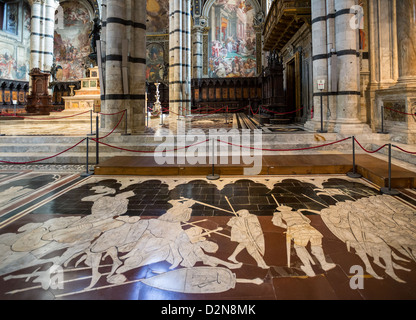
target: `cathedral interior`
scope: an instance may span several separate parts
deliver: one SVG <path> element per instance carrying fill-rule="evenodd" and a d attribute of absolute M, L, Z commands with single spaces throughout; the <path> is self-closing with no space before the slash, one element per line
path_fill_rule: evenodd
<path fill-rule="evenodd" d="M 416 300 L 416 0 L 11 0 L 0 0 L 0 300 L 47 300 L 240 301 L 309 300 Z M 165 315 L 214 313 L 214 309 L 176 309 L 162 305 L 155 313 Z M 255 311 L 246 305 L 236 310 L 225 304 L 221 312 L 247 314 Z"/>

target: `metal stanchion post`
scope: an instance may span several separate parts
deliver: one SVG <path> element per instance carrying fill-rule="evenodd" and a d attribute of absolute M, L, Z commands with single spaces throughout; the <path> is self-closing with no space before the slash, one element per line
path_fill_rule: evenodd
<path fill-rule="evenodd" d="M 356 161 L 355 144 L 355 136 L 352 137 L 353 143 L 353 148 L 352 146 L 353 154 L 353 172 L 348 172 L 347 175 L 348 177 L 353 178 L 361 178 L 362 176 L 362 175 L 356 172 Z"/>
<path fill-rule="evenodd" d="M 92 136 L 96 134 L 93 132 L 93 125 L 92 114 L 93 110 L 91 108 L 90 113 L 90 134 L 89 132 L 88 136 Z"/>
<path fill-rule="evenodd" d="M 89 139 L 87 136 L 86 141 L 86 172 L 82 174 L 81 173 L 81 177 L 87 177 L 91 176 L 91 173 L 89 171 Z"/>
<path fill-rule="evenodd" d="M 390 142 L 389 147 L 389 151 L 388 172 L 388 187 L 382 188 L 381 189 L 382 194 L 390 195 L 395 196 L 399 195 L 400 193 L 399 191 L 392 189 L 391 183 L 392 175 L 392 145 Z"/>
<path fill-rule="evenodd" d="M 99 163 L 99 118 L 97 113 L 96 120 L 96 165 L 100 164 Z"/>
<path fill-rule="evenodd" d="M 317 131 L 319 132 L 317 133 L 328 133 L 326 132 L 328 131 L 324 130 L 323 117 L 323 90 L 321 90 L 320 103 L 321 119 L 321 129 Z"/>
<path fill-rule="evenodd" d="M 380 134 L 387 134 L 389 133 L 385 131 L 384 128 L 384 106 L 381 106 L 381 127 L 382 125 L 381 131 L 377 132 Z"/>
<path fill-rule="evenodd" d="M 0 129 L 0 136 L 5 136 L 5 134 L 2 134 L 1 131 L 1 126 Z M 0 122 L 2 119 L 0 115 L 0 117 Z M 1 113 L 0 112 L 0 114 L 1 114 Z"/>
<path fill-rule="evenodd" d="M 207 176 L 207 179 L 210 180 L 217 180 L 221 177 L 217 174 L 215 174 L 215 152 L 214 147 L 215 149 L 215 142 L 213 137 L 212 142 L 212 173 Z"/>

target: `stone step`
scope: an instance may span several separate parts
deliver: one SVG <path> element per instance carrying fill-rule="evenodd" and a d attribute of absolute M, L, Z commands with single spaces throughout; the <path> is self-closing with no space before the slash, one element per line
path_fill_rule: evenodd
<path fill-rule="evenodd" d="M 80 136 L 5 136 L 0 138 L 0 160 L 15 162 L 31 161 L 53 156 L 73 146 L 86 137 Z M 293 150 L 311 147 L 318 147 L 331 142 L 345 138 L 334 133 L 321 134 L 309 133 L 301 133 L 299 134 L 262 134 L 262 149 L 288 149 L 292 151 L 273 151 L 263 150 L 262 155 L 299 154 L 307 154 L 333 152 L 352 154 L 352 145 L 351 140 L 329 146 L 308 150 Z M 150 151 L 154 150 L 162 143 L 169 150 L 174 150 L 177 146 L 176 141 L 163 138 L 161 141 L 156 141 L 154 135 L 141 135 L 123 136 L 119 134 L 112 134 L 102 142 L 124 149 Z M 71 164 L 86 163 L 86 141 L 76 147 L 54 158 L 47 160 L 48 163 L 66 163 Z M 154 153 L 143 153 L 124 151 L 100 144 L 100 160 L 122 155 L 126 156 L 138 154 L 153 157 Z M 361 136 L 356 137 L 366 150 L 375 150 L 385 142 L 376 140 L 381 136 L 375 135 L 371 137 Z M 393 152 L 393 158 L 416 164 L 414 155 L 404 153 L 396 149 Z M 254 154 L 254 150 L 228 146 L 224 144 L 221 149 L 227 150 L 229 155 L 235 154 L 239 155 L 243 152 Z M 91 159 L 95 157 L 95 141 L 90 141 L 89 151 Z M 187 140 L 191 141 L 180 145 L 190 145 L 194 141 L 203 141 L 208 137 L 202 134 L 198 140 Z M 222 140 L 233 143 L 232 137 L 221 137 Z M 357 146 L 356 153 L 366 153 Z M 386 156 L 387 147 L 379 152 Z M 412 151 L 411 147 L 403 145 L 403 149 Z M 185 136 L 179 136 L 182 140 Z"/>

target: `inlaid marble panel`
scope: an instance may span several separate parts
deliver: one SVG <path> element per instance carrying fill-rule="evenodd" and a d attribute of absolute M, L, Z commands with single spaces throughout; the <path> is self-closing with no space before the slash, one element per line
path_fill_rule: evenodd
<path fill-rule="evenodd" d="M 58 196 L 36 207 L 0 228 L 0 297 L 8 299 L 79 299 L 110 298 L 150 300 L 193 299 L 323 299 L 367 299 L 395 297 L 416 298 L 413 279 L 416 274 L 415 256 L 416 206 L 412 190 L 397 197 L 381 195 L 378 189 L 364 180 L 355 180 L 344 176 L 270 177 L 249 178 L 225 177 L 217 181 L 187 177 L 109 177 L 93 176 L 75 184 Z M 354 288 L 352 280 L 364 281 L 363 288 Z M 357 279 L 353 270 L 362 270 L 363 274 Z"/>

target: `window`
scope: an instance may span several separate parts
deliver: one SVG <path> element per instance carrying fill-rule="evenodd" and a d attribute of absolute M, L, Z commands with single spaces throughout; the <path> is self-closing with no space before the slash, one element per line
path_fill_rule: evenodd
<path fill-rule="evenodd" d="M 16 35 L 18 34 L 18 22 L 19 4 L 18 2 L 14 2 L 5 0 L 0 0 L 0 26 L 1 30 L 11 34 Z"/>

